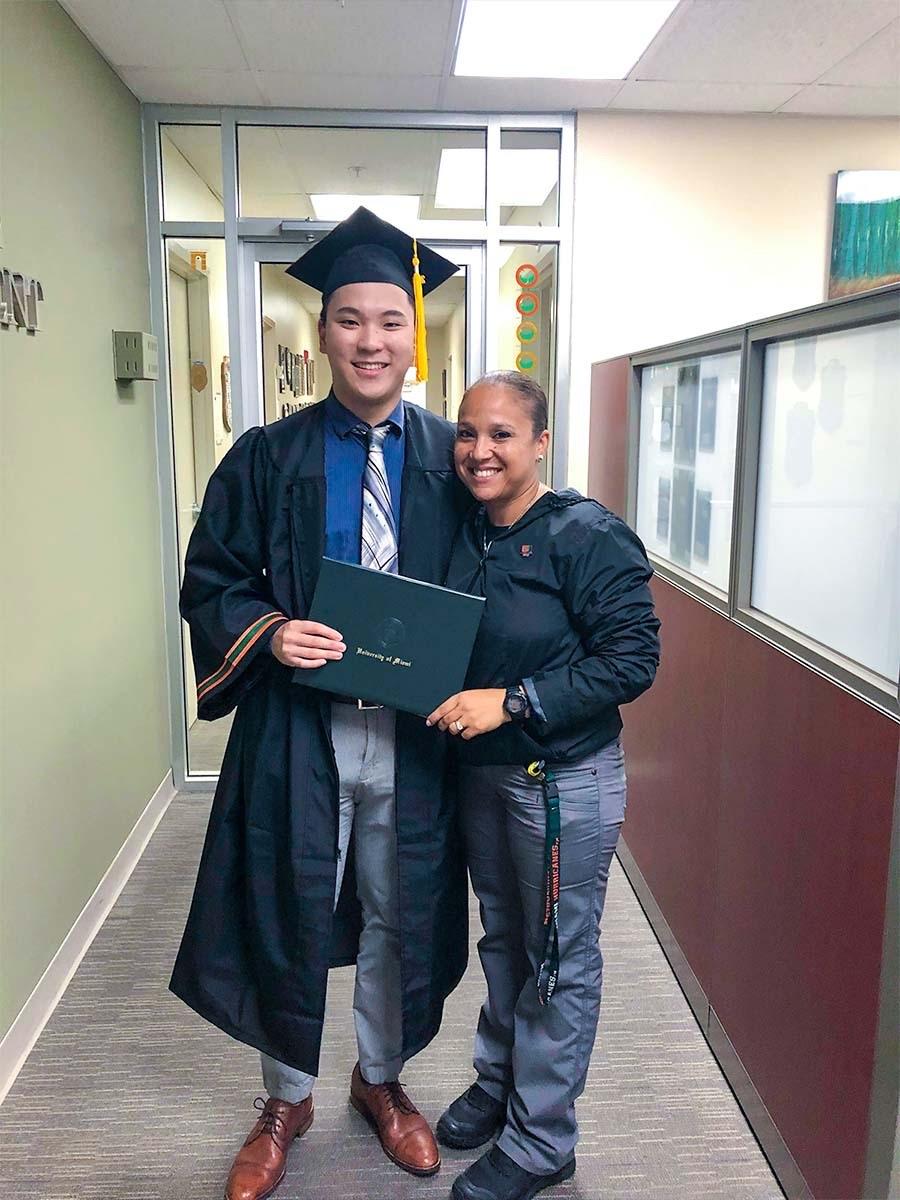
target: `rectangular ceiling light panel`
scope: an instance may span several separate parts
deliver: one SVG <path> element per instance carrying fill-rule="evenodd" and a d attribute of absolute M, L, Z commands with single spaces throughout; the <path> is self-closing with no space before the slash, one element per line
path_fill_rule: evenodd
<path fill-rule="evenodd" d="M 499 151 L 500 176 L 498 184 L 500 206 L 528 206 L 541 207 L 558 179 L 558 152 L 554 149 L 504 148 Z M 445 148 L 441 153 L 435 197 L 435 207 L 453 209 L 482 209 L 485 202 L 485 152 L 479 149 Z"/>
<path fill-rule="evenodd" d="M 461 76 L 615 80 L 625 78 L 676 7 L 679 0 L 482 0 L 467 0 L 453 74 Z"/>
<path fill-rule="evenodd" d="M 421 196 L 411 195 L 358 195 L 336 194 L 312 194 L 310 198 L 317 220 L 326 221 L 341 221 L 347 219 L 359 206 L 364 206 L 381 218 L 404 229 L 418 220 Z"/>

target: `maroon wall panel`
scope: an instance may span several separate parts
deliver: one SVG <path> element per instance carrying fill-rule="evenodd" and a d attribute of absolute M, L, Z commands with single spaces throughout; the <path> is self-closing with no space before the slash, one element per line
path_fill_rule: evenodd
<path fill-rule="evenodd" d="M 589 442 L 588 494 L 616 513 L 624 515 L 626 506 L 626 480 L 629 378 L 631 369 L 627 357 L 593 364 L 591 386 L 591 416 Z"/>
<path fill-rule="evenodd" d="M 895 722 L 761 640 L 732 624 L 727 656 L 722 663 L 727 676 L 723 727 L 714 988 L 709 999 L 817 1197 L 861 1196 L 875 1040 L 888 866 L 898 748 L 898 726 Z"/>
<path fill-rule="evenodd" d="M 678 602 L 683 595 L 654 581 L 654 594 L 661 623 L 662 657 L 655 685 L 624 712 L 628 783 L 628 812 L 624 835 L 669 925 L 707 996 L 713 984 L 714 945 L 711 933 L 716 893 L 716 830 L 720 792 L 722 724 L 725 677 L 719 666 L 727 648 L 728 621 L 705 607 L 702 637 L 698 637 L 693 610 Z"/>
<path fill-rule="evenodd" d="M 630 792 L 625 840 L 751 1078 L 817 1198 L 861 1196 L 874 1045 L 888 855 L 899 731 L 894 722 L 659 578 L 653 585 L 662 622 L 663 662 L 654 688 L 625 712 Z"/>

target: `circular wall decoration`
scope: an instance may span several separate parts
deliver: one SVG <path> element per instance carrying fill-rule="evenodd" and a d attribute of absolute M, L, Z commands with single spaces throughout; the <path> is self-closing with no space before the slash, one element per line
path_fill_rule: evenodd
<path fill-rule="evenodd" d="M 516 282 L 523 288 L 531 288 L 539 281 L 539 272 L 535 265 L 528 263 L 523 263 L 517 269 L 515 275 Z"/>
<path fill-rule="evenodd" d="M 536 338 L 538 334 L 537 326 L 531 320 L 523 320 L 516 329 L 516 337 L 519 342 L 525 344 L 533 342 Z"/>
<path fill-rule="evenodd" d="M 208 384 L 208 374 L 206 364 L 200 360 L 194 360 L 191 365 L 190 374 L 191 384 L 194 391 L 201 392 L 205 390 Z"/>
<path fill-rule="evenodd" d="M 520 315 L 527 317 L 531 316 L 537 313 L 540 307 L 540 298 L 536 293 L 529 291 L 524 291 L 517 297 L 515 306 Z"/>
<path fill-rule="evenodd" d="M 536 367 L 536 360 L 533 354 L 529 351 L 523 351 L 516 357 L 516 366 L 518 370 L 524 373 L 531 373 Z"/>

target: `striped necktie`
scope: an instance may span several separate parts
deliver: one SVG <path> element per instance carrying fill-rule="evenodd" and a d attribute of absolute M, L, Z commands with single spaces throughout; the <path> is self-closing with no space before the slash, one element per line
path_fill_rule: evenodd
<path fill-rule="evenodd" d="M 386 423 L 373 428 L 359 427 L 354 432 L 367 444 L 367 459 L 363 480 L 362 511 L 361 565 L 373 569 L 398 573 L 398 547 L 396 529 L 384 457 L 384 442 L 390 431 L 390 425 Z"/>

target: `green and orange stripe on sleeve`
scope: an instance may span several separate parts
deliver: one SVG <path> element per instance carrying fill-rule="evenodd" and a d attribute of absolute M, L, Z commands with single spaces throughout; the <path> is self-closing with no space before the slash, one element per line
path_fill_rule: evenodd
<path fill-rule="evenodd" d="M 221 686 L 247 655 L 263 634 L 274 625 L 286 621 L 286 617 L 280 611 L 266 614 L 255 621 L 241 634 L 227 652 L 221 667 L 197 685 L 197 696 L 198 702 L 216 688 Z"/>

